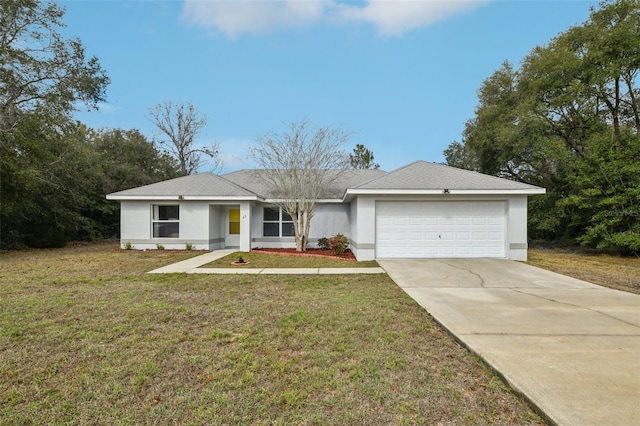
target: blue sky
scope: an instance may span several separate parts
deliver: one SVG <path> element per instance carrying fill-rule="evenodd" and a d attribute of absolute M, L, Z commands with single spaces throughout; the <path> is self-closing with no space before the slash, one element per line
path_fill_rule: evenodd
<path fill-rule="evenodd" d="M 209 121 L 196 143 L 219 142 L 225 172 L 254 166 L 246 153 L 256 137 L 270 131 L 284 132 L 290 122 L 308 119 L 316 126 L 334 126 L 353 132 L 348 152 L 359 142 L 371 149 L 383 170 L 392 170 L 415 160 L 443 161 L 442 151 L 454 140 L 460 140 L 465 121 L 473 117 L 479 85 L 507 60 L 516 65 L 537 45 L 543 45 L 562 31 L 586 21 L 592 1 L 426 1 L 338 1 L 334 0 L 282 1 L 199 1 L 59 1 L 66 9 L 66 33 L 81 38 L 89 54 L 98 56 L 111 79 L 106 102 L 98 112 L 78 112 L 77 118 L 93 128 L 111 127 L 140 130 L 150 138 L 160 137 L 148 118 L 148 108 L 168 99 L 174 102 L 191 101 Z"/>

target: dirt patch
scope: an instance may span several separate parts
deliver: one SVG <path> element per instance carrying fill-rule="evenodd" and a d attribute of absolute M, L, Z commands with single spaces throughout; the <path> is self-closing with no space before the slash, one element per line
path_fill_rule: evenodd
<path fill-rule="evenodd" d="M 346 260 L 351 261 L 357 261 L 355 256 L 350 249 L 341 254 L 335 254 L 332 250 L 320 249 L 308 249 L 302 252 L 298 252 L 295 248 L 253 248 L 252 251 L 256 252 L 289 256 L 308 257 L 322 257 Z"/>

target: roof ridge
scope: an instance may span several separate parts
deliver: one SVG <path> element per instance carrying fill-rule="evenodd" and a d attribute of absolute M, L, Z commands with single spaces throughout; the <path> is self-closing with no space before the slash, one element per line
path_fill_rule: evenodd
<path fill-rule="evenodd" d="M 247 192 L 251 194 L 256 196 L 260 196 L 260 195 L 230 180 L 222 175 L 211 174 L 211 175 L 223 180 L 232 186 Z M 231 172 L 234 173 L 236 172 Z"/>
<path fill-rule="evenodd" d="M 434 162 L 430 164 L 440 167 L 450 168 L 455 169 L 462 172 L 470 173 L 503 181 L 505 180 L 528 186 L 537 187 L 536 185 L 515 180 L 504 177 L 494 176 L 496 175 L 487 174 L 472 170 L 466 169 L 461 168 L 444 164 Z"/>
<path fill-rule="evenodd" d="M 354 187 L 352 188 L 354 189 L 366 185 L 375 181 L 386 177 L 389 175 L 399 171 L 403 169 L 407 168 L 412 165 L 420 162 L 429 163 L 423 160 L 417 160 L 415 161 L 410 163 L 394 170 L 387 172 L 382 170 L 380 170 L 384 172 L 384 174 L 376 177 L 368 181 Z"/>

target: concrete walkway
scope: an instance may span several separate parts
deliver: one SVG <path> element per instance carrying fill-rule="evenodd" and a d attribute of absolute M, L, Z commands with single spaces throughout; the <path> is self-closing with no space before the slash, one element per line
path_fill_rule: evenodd
<path fill-rule="evenodd" d="M 387 260 L 379 262 L 392 279 L 462 343 L 481 357 L 515 389 L 522 394 L 553 423 L 560 425 L 640 425 L 640 295 L 613 290 L 513 261 L 486 259 L 473 260 L 453 259 L 449 260 Z"/>
<path fill-rule="evenodd" d="M 210 252 L 202 255 L 156 269 L 149 272 L 153 274 L 176 273 L 207 274 L 230 274 L 293 275 L 356 274 L 382 274 L 386 272 L 380 267 L 329 268 L 249 268 L 245 266 L 240 266 L 236 268 L 199 268 L 201 266 L 226 256 L 238 250 L 233 249 L 225 249 Z"/>

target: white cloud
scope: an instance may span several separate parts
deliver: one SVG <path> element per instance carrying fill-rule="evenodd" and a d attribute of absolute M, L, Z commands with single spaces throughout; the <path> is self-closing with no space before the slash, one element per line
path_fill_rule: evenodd
<path fill-rule="evenodd" d="M 304 1 L 286 0 L 282 1 L 270 0 L 222 0 L 208 1 L 186 0 L 182 11 L 184 19 L 201 26 L 215 29 L 232 38 L 242 33 L 263 33 L 288 28 L 313 25 L 325 17 L 325 7 L 331 6 L 334 0 L 311 0 Z"/>
<path fill-rule="evenodd" d="M 391 36 L 398 36 L 415 29 L 444 20 L 456 14 L 477 8 L 491 0 L 369 0 L 362 2 L 341 2 L 333 0 L 186 0 L 183 9 L 183 18 L 188 22 L 218 31 L 232 38 L 244 33 L 256 34 L 301 27 L 312 26 L 321 23 L 340 23 L 347 24 L 364 23 L 373 25 L 380 34 Z"/>
<path fill-rule="evenodd" d="M 342 17 L 348 21 L 358 21 L 373 24 L 382 35 L 398 36 L 410 31 L 424 26 L 428 26 L 436 22 L 444 20 L 456 14 L 473 9 L 485 3 L 479 0 L 463 1 L 399 0 L 371 0 L 363 7 L 345 7 L 342 11 Z"/>

